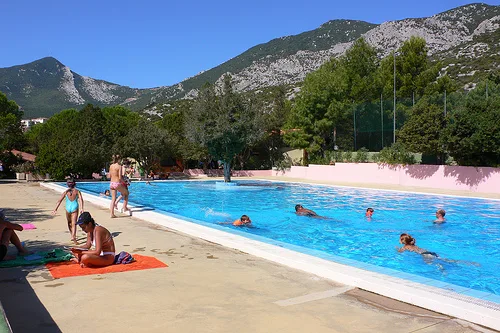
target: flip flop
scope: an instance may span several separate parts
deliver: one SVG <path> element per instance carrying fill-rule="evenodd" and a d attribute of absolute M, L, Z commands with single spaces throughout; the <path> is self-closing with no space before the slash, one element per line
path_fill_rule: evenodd
<path fill-rule="evenodd" d="M 5 257 L 7 253 L 7 247 L 5 245 L 1 244 L 0 247 L 0 261 L 2 261 Z"/>

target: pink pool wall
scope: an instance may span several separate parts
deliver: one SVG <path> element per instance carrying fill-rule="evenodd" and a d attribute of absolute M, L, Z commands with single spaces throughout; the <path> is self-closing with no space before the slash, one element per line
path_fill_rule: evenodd
<path fill-rule="evenodd" d="M 386 184 L 454 190 L 461 190 L 484 193 L 500 193 L 500 168 L 451 166 L 435 165 L 415 165 L 403 166 L 381 165 L 374 163 L 338 163 L 334 165 L 309 165 L 308 167 L 292 166 L 290 170 L 284 171 L 272 171 L 273 176 L 329 181 L 345 183 L 359 183 Z"/>

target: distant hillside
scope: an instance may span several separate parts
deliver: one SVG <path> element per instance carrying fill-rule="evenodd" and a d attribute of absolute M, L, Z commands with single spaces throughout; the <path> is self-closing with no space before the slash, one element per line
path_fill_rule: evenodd
<path fill-rule="evenodd" d="M 317 29 L 292 36 L 283 37 L 255 46 L 222 64 L 172 86 L 147 89 L 135 89 L 79 75 L 53 58 L 44 58 L 29 64 L 0 69 L 0 89 L 23 108 L 27 116 L 49 116 L 65 108 L 74 107 L 78 108 L 87 103 L 92 103 L 100 106 L 122 104 L 134 110 L 151 109 L 156 105 L 171 100 L 195 97 L 200 86 L 207 82 L 214 83 L 219 81 L 224 74 L 231 73 L 236 90 L 249 91 L 285 84 L 291 86 L 299 84 L 309 72 L 313 71 L 330 58 L 342 55 L 358 37 L 363 37 L 379 51 L 379 56 L 383 57 L 414 35 L 426 39 L 431 59 L 444 63 L 443 70 L 466 86 L 471 86 L 492 72 L 498 72 L 500 68 L 500 7 L 483 4 L 469 4 L 426 18 L 415 18 L 386 22 L 380 25 L 351 20 L 333 20 L 322 25 Z"/>
<path fill-rule="evenodd" d="M 74 72 L 54 58 L 48 57 L 27 64 L 5 68 L 0 68 L 0 91 L 6 93 L 9 99 L 16 101 L 25 112 L 25 117 L 50 116 L 66 108 L 77 108 L 87 103 L 91 103 L 102 106 L 119 104 L 136 99 L 146 94 L 152 95 L 153 90 L 149 89 L 143 90 L 126 87 L 80 75 Z"/>

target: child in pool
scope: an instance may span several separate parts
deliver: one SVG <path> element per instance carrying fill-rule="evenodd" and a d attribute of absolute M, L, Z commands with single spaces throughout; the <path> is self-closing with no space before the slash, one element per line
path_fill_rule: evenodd
<path fill-rule="evenodd" d="M 427 257 L 438 257 L 438 256 L 435 252 L 431 252 L 419 247 L 415 245 L 416 241 L 413 237 L 408 234 L 404 233 L 403 232 L 400 236 L 400 241 L 399 239 L 400 244 L 404 244 L 403 245 L 402 247 L 398 249 L 398 252 L 410 251 L 413 252 L 420 254 Z"/>

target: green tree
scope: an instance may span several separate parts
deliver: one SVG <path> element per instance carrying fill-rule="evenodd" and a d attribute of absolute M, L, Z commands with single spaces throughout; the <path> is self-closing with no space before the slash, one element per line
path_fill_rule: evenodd
<path fill-rule="evenodd" d="M 33 151 L 37 156 L 36 161 L 36 165 L 42 173 L 49 173 L 53 179 L 62 179 L 71 173 L 75 173 L 77 167 L 74 159 L 68 148 L 74 141 L 78 141 L 78 131 L 79 127 L 78 120 L 78 111 L 74 109 L 64 110 L 50 118 L 46 123 L 35 126 L 35 130 L 28 136 L 29 140 L 29 144 Z M 86 149 L 86 146 L 80 149 Z"/>
<path fill-rule="evenodd" d="M 165 130 L 167 136 L 170 144 L 170 150 L 173 158 L 177 160 L 182 160 L 186 167 L 189 160 L 208 162 L 208 150 L 201 145 L 195 142 L 188 140 L 185 133 L 185 122 L 189 122 L 191 120 L 186 116 L 193 104 L 193 102 L 189 100 L 171 101 L 164 110 L 162 108 L 162 119 L 158 122 L 158 126 Z"/>
<path fill-rule="evenodd" d="M 345 102 L 348 90 L 348 82 L 346 78 L 346 70 L 337 59 L 331 59 L 330 61 L 321 66 L 318 70 L 307 75 L 301 90 L 298 94 L 286 125 L 284 139 L 287 144 L 294 148 L 307 149 L 308 152 L 314 154 L 323 154 L 326 150 L 328 146 L 333 146 L 333 136 L 334 128 L 350 128 L 348 121 L 349 117 L 346 111 L 347 107 Z M 349 138 L 345 144 L 351 141 Z M 306 164 L 307 160 L 302 162 Z M 341 140 L 338 135 L 337 139 Z"/>
<path fill-rule="evenodd" d="M 401 129 L 397 134 L 398 138 L 405 146 L 410 151 L 415 152 L 419 152 L 424 154 L 436 156 L 437 161 L 443 162 L 444 149 L 443 140 L 443 133 L 446 123 L 443 108 L 429 102 L 426 97 L 418 102 L 411 110 L 409 118 Z"/>
<path fill-rule="evenodd" d="M 230 75 L 224 77 L 223 87 L 218 97 L 213 86 L 208 84 L 203 87 L 200 93 L 188 115 L 190 121 L 186 123 L 186 134 L 192 141 L 197 142 L 207 147 L 209 153 L 212 157 L 223 161 L 224 165 L 224 181 L 230 182 L 231 163 L 237 154 L 241 152 L 244 148 L 256 142 L 260 135 L 260 130 L 257 125 L 257 112 L 251 100 L 244 100 L 241 95 L 233 91 Z"/>
<path fill-rule="evenodd" d="M 486 82 L 483 82 L 465 96 L 462 103 L 452 110 L 449 124 L 446 129 L 446 142 L 449 153 L 460 165 L 481 166 L 500 166 L 500 124 L 497 119 L 500 119 L 500 85 L 489 81 L 488 84 L 488 98 L 486 92 Z"/>
<path fill-rule="evenodd" d="M 22 148 L 23 138 L 21 123 L 23 113 L 15 102 L 8 100 L 6 95 L 0 92 L 0 151 L 9 150 L 16 148 Z"/>
<path fill-rule="evenodd" d="M 117 152 L 124 156 L 131 157 L 135 159 L 143 170 L 147 172 L 151 170 L 153 166 L 159 162 L 163 156 L 167 155 L 169 151 L 169 143 L 165 131 L 149 120 L 142 117 L 139 120 L 136 127 L 132 128 L 126 136 L 121 140 L 122 145 Z"/>

